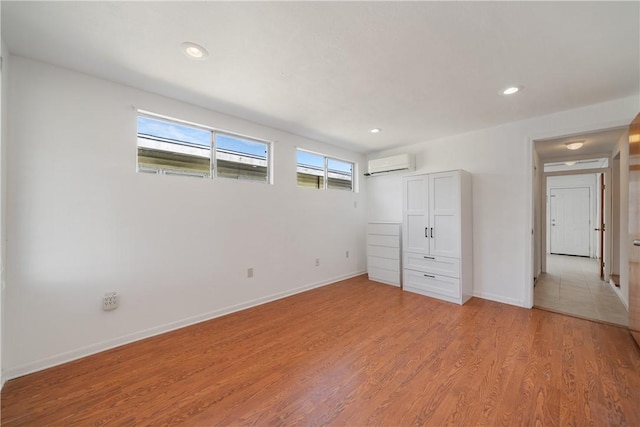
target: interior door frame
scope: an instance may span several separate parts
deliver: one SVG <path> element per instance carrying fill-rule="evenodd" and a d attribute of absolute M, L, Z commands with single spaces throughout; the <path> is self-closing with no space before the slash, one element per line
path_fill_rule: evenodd
<path fill-rule="evenodd" d="M 640 256 L 639 249 L 636 244 L 636 239 L 640 238 L 640 226 L 638 222 L 638 209 L 640 206 L 640 200 L 638 196 L 638 192 L 633 191 L 639 179 L 640 167 L 638 163 L 640 155 L 640 147 L 637 139 L 640 134 L 640 112 L 630 123 L 628 144 L 629 152 L 629 162 L 627 166 L 629 173 L 629 180 L 628 229 L 623 231 L 627 234 L 627 242 L 626 247 L 629 252 L 628 256 L 627 265 L 623 267 L 628 269 L 628 289 L 629 331 L 636 342 L 640 347 L 640 273 Z"/>
<path fill-rule="evenodd" d="M 541 272 L 547 272 L 546 258 L 547 238 L 546 226 L 547 222 L 547 178 L 551 176 L 563 176 L 589 174 L 595 174 L 604 173 L 605 177 L 605 185 L 610 189 L 611 173 L 611 166 L 604 168 L 587 169 L 572 171 L 543 172 L 542 177 L 542 184 L 540 188 L 540 201 L 542 205 L 540 210 L 541 218 L 541 223 L 545 229 L 540 233 L 541 243 Z M 608 254 L 612 246 L 610 241 L 611 237 L 611 233 L 605 233 L 605 247 L 608 249 L 600 255 L 605 259 L 605 277 L 608 278 L 610 274 L 610 266 L 607 260 L 611 259 L 611 254 Z M 605 193 L 604 208 L 605 224 L 606 224 L 611 215 L 611 191 Z M 610 157 L 610 155 L 603 155 L 600 157 Z"/>
<path fill-rule="evenodd" d="M 599 232 L 599 269 L 600 279 L 605 280 L 604 259 L 605 259 L 604 255 L 605 247 L 604 243 L 605 233 L 605 199 L 607 192 L 605 192 L 606 184 L 606 177 L 604 173 L 601 172 L 597 191 L 600 193 L 600 209 L 599 211 L 597 228 L 595 230 Z M 609 245 L 611 252 L 609 259 L 609 271 L 611 275 L 613 255 L 613 245 Z M 613 224 L 609 223 L 609 230 L 613 238 Z M 613 201 L 611 204 L 611 213 L 613 213 Z M 609 192 L 612 192 L 612 187 L 609 187 Z M 613 173 L 613 166 L 610 165 L 611 169 Z"/>
<path fill-rule="evenodd" d="M 534 279 L 537 275 L 535 257 L 547 248 L 541 244 L 542 233 L 539 225 L 543 223 L 541 218 L 536 218 L 535 210 L 541 205 L 535 201 L 542 193 L 541 189 L 546 187 L 546 181 L 543 177 L 543 163 L 535 149 L 535 141 L 555 138 L 566 137 L 615 128 L 628 127 L 637 111 L 633 111 L 633 115 L 623 112 L 615 119 L 597 122 L 587 122 L 580 125 L 568 128 L 559 128 L 543 130 L 534 129 L 523 138 L 527 148 L 527 158 L 528 178 L 525 190 L 527 196 L 527 221 L 523 231 L 530 240 L 525 250 L 524 271 L 522 286 L 523 293 L 522 306 L 528 308 L 532 308 L 534 301 Z M 544 186 L 540 185 L 537 192 L 535 191 L 538 181 L 543 181 Z M 542 251 L 536 251 L 537 243 L 540 243 L 539 247 Z M 540 263 L 545 262 L 545 257 L 541 256 Z M 606 157 L 611 158 L 612 153 L 606 153 Z M 545 215 L 541 210 L 539 217 Z M 540 219 L 539 223 L 535 219 Z M 536 163 L 537 158 L 540 162 Z"/>

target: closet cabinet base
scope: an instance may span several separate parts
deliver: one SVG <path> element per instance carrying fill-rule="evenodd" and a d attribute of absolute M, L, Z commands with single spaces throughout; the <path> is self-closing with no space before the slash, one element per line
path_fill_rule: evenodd
<path fill-rule="evenodd" d="M 460 279 L 444 276 L 430 274 L 419 271 L 405 270 L 404 273 L 403 290 L 443 300 L 462 305 L 472 296 L 461 294 Z"/>

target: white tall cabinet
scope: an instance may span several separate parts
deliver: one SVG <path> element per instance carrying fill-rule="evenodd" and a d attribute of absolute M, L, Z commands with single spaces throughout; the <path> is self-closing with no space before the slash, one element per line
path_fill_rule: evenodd
<path fill-rule="evenodd" d="M 402 230 L 403 252 L 403 290 L 409 291 L 463 305 L 473 294 L 472 275 L 472 207 L 471 174 L 462 170 L 451 171 L 421 175 L 408 176 L 403 179 L 403 219 Z"/>

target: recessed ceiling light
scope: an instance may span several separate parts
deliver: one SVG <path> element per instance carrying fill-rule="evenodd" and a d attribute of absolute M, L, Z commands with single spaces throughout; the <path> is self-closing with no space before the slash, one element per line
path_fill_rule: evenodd
<path fill-rule="evenodd" d="M 379 128 L 374 128 L 370 130 L 370 133 L 378 133 L 382 130 Z"/>
<path fill-rule="evenodd" d="M 569 166 L 573 166 L 576 165 L 576 161 L 567 161 L 566 163 L 565 161 L 565 165 Z"/>
<path fill-rule="evenodd" d="M 573 141 L 565 143 L 567 149 L 572 150 L 577 150 L 583 146 L 584 142 L 584 140 L 580 141 Z"/>
<path fill-rule="evenodd" d="M 203 47 L 197 44 L 190 42 L 184 42 L 181 46 L 184 53 L 187 57 L 194 59 L 202 60 L 206 58 L 208 54 L 207 50 Z"/>
<path fill-rule="evenodd" d="M 511 86 L 501 91 L 501 94 L 504 95 L 511 95 L 516 93 L 523 89 L 523 86 Z"/>

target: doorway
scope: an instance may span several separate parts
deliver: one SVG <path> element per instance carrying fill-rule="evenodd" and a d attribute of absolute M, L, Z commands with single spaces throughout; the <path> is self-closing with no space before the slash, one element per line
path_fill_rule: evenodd
<path fill-rule="evenodd" d="M 594 170 L 578 171 L 559 171 L 547 172 L 544 177 L 546 192 L 546 225 L 547 247 L 545 261 L 545 271 L 541 276 L 534 289 L 534 303 L 535 307 L 598 321 L 623 325 L 627 323 L 626 309 L 608 282 L 603 280 L 601 276 L 602 259 L 608 258 L 603 252 L 601 228 L 603 200 L 607 197 L 606 193 L 601 192 L 603 176 L 608 175 L 608 162 L 605 158 L 599 165 L 604 166 L 605 174 Z"/>
<path fill-rule="evenodd" d="M 611 192 L 612 176 L 610 164 L 624 132 L 624 127 L 534 142 L 534 205 L 533 214 L 534 224 L 532 246 L 534 253 L 532 261 L 535 284 L 533 291 L 533 306 L 574 316 L 621 325 L 628 324 L 628 313 L 620 295 L 610 283 L 611 266 L 607 265 L 611 257 L 612 233 L 605 226 L 611 222 L 612 198 Z M 573 152 L 569 145 L 583 147 Z"/>

